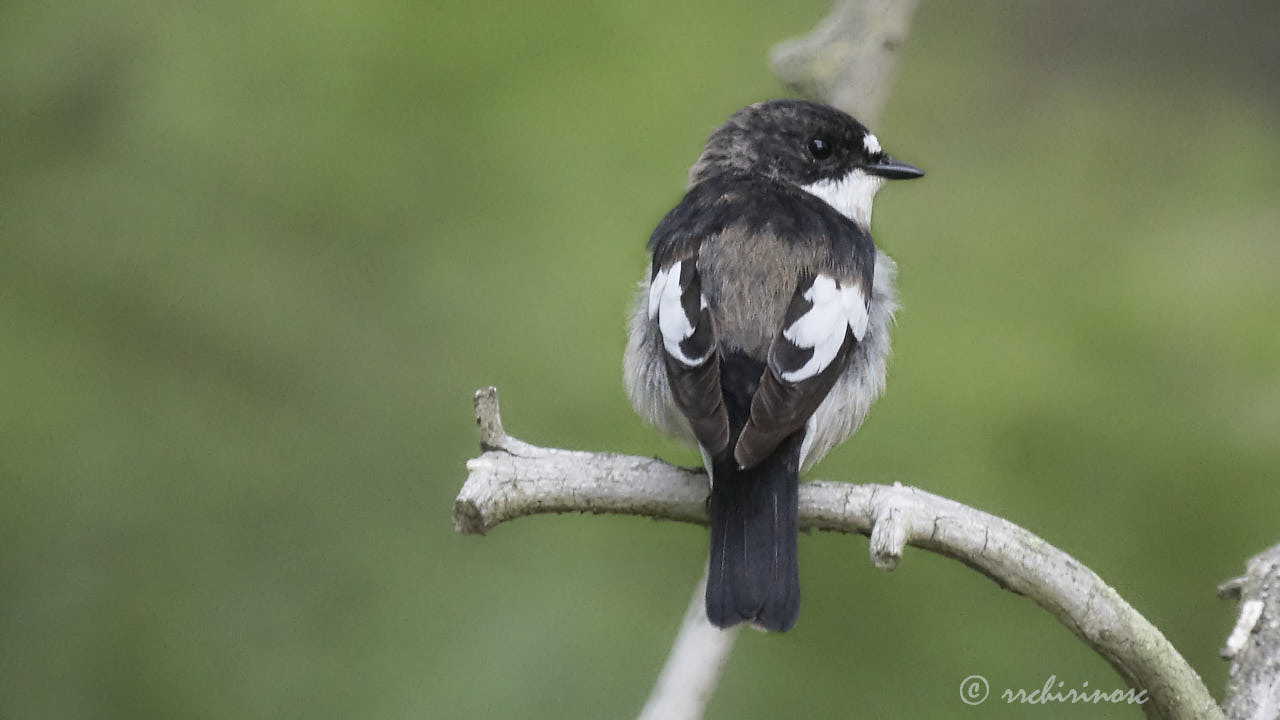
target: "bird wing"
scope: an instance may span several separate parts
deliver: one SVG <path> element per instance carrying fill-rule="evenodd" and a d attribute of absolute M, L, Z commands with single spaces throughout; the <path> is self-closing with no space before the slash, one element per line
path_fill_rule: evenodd
<path fill-rule="evenodd" d="M 650 285 L 648 311 L 650 320 L 657 323 L 664 351 L 663 358 L 674 401 L 688 420 L 698 442 L 711 456 L 720 453 L 729 443 L 729 422 L 720 387 L 720 363 L 716 351 L 717 345 L 707 299 L 702 290 L 695 257 L 684 257 L 661 268 L 656 261 Z"/>
<path fill-rule="evenodd" d="M 857 278 L 841 280 L 829 274 L 819 273 L 800 276 L 783 319 L 782 326 L 769 348 L 766 367 L 751 402 L 750 415 L 736 443 L 734 455 L 740 467 L 749 468 L 758 464 L 773 452 L 784 439 L 802 428 L 825 398 L 846 367 L 854 347 L 865 336 L 869 323 L 869 294 L 864 292 Z"/>

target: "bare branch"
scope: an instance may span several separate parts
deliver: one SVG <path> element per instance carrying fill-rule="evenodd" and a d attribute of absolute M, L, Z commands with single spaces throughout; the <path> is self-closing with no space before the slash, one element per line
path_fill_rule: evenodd
<path fill-rule="evenodd" d="M 1224 706 L 1226 717 L 1230 720 L 1275 720 L 1280 717 L 1280 544 L 1248 560 L 1245 576 L 1226 583 L 1218 589 L 1221 595 L 1240 599 L 1240 614 L 1221 654 L 1231 662 Z"/>
<path fill-rule="evenodd" d="M 1019 526 L 951 500 L 909 487 L 816 481 L 800 485 L 800 527 L 870 536 L 870 557 L 879 568 L 893 569 L 901 559 L 906 544 L 956 559 L 1008 589 L 1033 599 L 1111 663 L 1130 686 L 1151 698 L 1144 708 L 1148 717 L 1175 720 L 1205 720 L 1223 717 L 1198 675 L 1157 630 L 1093 572 L 1072 557 Z M 500 426 L 496 390 L 490 388 L 476 393 L 477 416 L 488 452 L 468 462 L 469 477 L 455 503 L 454 524 L 460 532 L 483 533 L 505 521 L 527 515 L 552 512 L 621 513 L 707 525 L 706 478 L 702 472 L 675 467 L 651 458 L 539 448 L 508 437 Z"/>
<path fill-rule="evenodd" d="M 781 43 L 772 50 L 771 57 L 774 70 L 792 92 L 823 101 L 847 111 L 869 125 L 874 125 L 888 99 L 894 67 L 904 46 L 917 0 L 844 0 L 839 2 L 817 28 L 806 36 Z"/>

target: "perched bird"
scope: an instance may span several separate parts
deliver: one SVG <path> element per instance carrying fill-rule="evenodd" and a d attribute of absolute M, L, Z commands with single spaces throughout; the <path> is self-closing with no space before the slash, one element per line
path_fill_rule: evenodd
<path fill-rule="evenodd" d="M 690 173 L 686 196 L 659 222 L 648 243 L 652 263 L 636 304 L 623 365 L 628 396 L 644 420 L 700 449 L 710 481 L 711 548 L 705 607 L 710 622 L 723 629 L 745 621 L 767 631 L 792 629 L 799 615 L 798 536 L 798 476 L 855 432 L 884 386 L 895 300 L 895 261 L 876 248 L 869 234 L 873 198 L 885 179 L 917 178 L 923 171 L 885 155 L 876 136 L 847 114 L 819 103 L 784 98 L 743 107 L 711 135 Z"/>

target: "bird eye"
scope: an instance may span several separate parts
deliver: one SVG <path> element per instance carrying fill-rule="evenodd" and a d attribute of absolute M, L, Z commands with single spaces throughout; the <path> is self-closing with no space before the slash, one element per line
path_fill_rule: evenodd
<path fill-rule="evenodd" d="M 830 143 L 822 138 L 815 137 L 808 140 L 808 151 L 813 158 L 820 161 L 829 158 L 832 153 L 832 148 Z"/>

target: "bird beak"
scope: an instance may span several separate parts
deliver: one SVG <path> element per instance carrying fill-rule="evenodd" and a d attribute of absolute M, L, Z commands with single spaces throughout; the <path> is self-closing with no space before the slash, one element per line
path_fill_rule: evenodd
<path fill-rule="evenodd" d="M 865 166 L 864 170 L 868 173 L 889 179 L 911 179 L 920 177 L 925 174 L 923 170 L 911 165 L 888 156 L 884 155 L 877 160 Z"/>

